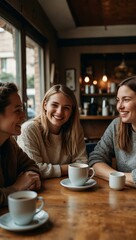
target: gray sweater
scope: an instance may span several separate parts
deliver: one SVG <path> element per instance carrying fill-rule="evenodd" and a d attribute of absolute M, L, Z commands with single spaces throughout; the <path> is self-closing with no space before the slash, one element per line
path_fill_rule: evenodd
<path fill-rule="evenodd" d="M 119 118 L 117 118 L 113 120 L 108 127 L 100 140 L 97 144 L 93 152 L 90 153 L 89 158 L 89 166 L 91 166 L 95 163 L 100 162 L 104 162 L 111 166 L 112 164 L 112 158 L 116 158 L 116 169 L 117 171 L 126 172 L 132 172 L 133 170 L 133 174 L 132 174 L 134 181 L 136 178 L 136 132 L 132 131 L 132 149 L 131 153 L 128 153 L 118 148 L 117 149 L 115 137 L 116 133 L 117 126 L 119 121 Z"/>

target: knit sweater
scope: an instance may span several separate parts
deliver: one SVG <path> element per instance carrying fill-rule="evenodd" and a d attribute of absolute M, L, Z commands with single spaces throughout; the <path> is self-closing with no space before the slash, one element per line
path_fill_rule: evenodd
<path fill-rule="evenodd" d="M 84 136 L 82 128 L 80 128 L 78 133 L 79 137 L 78 142 L 78 154 L 73 156 L 68 155 L 65 150 L 62 146 L 62 139 L 61 132 L 59 135 L 51 134 L 50 135 L 50 144 L 47 144 L 47 141 L 43 136 L 40 130 L 39 126 L 35 125 L 33 120 L 29 120 L 22 125 L 22 132 L 20 136 L 18 137 L 17 141 L 19 145 L 28 155 L 31 158 L 37 163 L 40 169 L 42 177 L 45 178 L 61 177 L 61 165 L 66 164 L 77 161 L 88 163 L 86 152 L 85 144 L 84 140 Z"/>
<path fill-rule="evenodd" d="M 108 164 L 108 165 L 112 165 L 112 158 L 116 158 L 116 165 L 117 171 L 126 172 L 133 172 L 132 176 L 135 178 L 136 172 L 136 131 L 135 133 L 132 129 L 132 151 L 128 153 L 120 149 L 116 146 L 116 138 L 115 138 L 117 130 L 117 126 L 119 122 L 119 118 L 117 118 L 113 120 L 107 128 L 105 132 L 100 140 L 97 144 L 94 150 L 89 156 L 89 166 L 94 166 L 92 165 L 98 162 L 104 162 Z"/>
<path fill-rule="evenodd" d="M 17 144 L 15 139 L 11 137 L 11 138 L 6 141 L 1 147 L 0 145 L 0 207 L 7 205 L 7 197 L 10 193 L 15 192 L 15 190 L 12 185 L 13 185 L 16 180 L 17 176 L 22 172 L 30 171 L 34 171 L 39 173 L 39 170 L 34 161 L 30 159 L 29 158 L 22 150 Z"/>

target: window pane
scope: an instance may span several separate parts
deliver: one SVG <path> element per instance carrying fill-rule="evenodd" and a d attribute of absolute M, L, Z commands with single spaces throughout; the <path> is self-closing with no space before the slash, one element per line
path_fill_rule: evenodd
<path fill-rule="evenodd" d="M 26 62 L 27 82 L 27 106 L 28 120 L 36 115 L 38 115 L 40 110 L 42 97 L 42 90 L 44 87 L 42 83 L 43 83 L 43 68 L 42 70 L 43 62 L 43 51 L 41 47 L 35 42 L 30 38 L 27 35 L 26 40 Z"/>
<path fill-rule="evenodd" d="M 20 61 L 21 63 L 20 56 L 20 32 L 13 26 L 5 20 L 4 19 L 0 17 L 0 81 L 3 82 L 15 82 L 18 86 L 20 90 L 21 84 L 21 66 Z"/>

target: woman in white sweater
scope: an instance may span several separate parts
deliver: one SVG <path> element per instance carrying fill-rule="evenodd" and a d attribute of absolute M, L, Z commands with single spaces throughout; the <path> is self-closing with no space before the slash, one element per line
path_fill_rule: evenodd
<path fill-rule="evenodd" d="M 35 160 L 39 167 L 43 178 L 47 178 L 58 177 L 64 176 L 68 174 L 68 165 L 69 163 L 78 161 L 87 163 L 86 149 L 85 147 L 84 136 L 82 128 L 80 124 L 79 114 L 77 102 L 74 94 L 72 90 L 65 86 L 60 84 L 57 84 L 50 88 L 46 93 L 43 99 L 42 104 L 41 114 L 37 117 L 24 123 L 22 127 L 22 132 L 17 141 L 20 146 L 29 156 L 31 158 Z"/>

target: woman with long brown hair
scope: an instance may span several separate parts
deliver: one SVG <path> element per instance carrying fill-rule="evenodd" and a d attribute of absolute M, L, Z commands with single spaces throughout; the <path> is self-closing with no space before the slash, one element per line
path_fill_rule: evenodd
<path fill-rule="evenodd" d="M 28 157 L 17 144 L 15 138 L 12 136 L 18 136 L 21 132 L 21 125 L 25 118 L 25 113 L 23 109 L 23 105 L 19 96 L 17 86 L 13 83 L 0 83 L 0 207 L 7 205 L 7 198 L 10 193 L 21 190 L 36 190 L 40 189 L 41 185 L 40 174 L 39 169 L 33 160 Z"/>
<path fill-rule="evenodd" d="M 136 127 L 136 76 L 132 76 L 124 80 L 118 85 L 117 94 L 117 109 L 119 113 L 119 117 L 113 120 L 106 130 L 101 139 L 97 144 L 97 145 L 92 153 L 90 153 L 89 160 L 89 165 L 92 166 L 95 170 L 96 175 L 107 180 L 109 179 L 109 173 L 113 171 L 112 164 L 112 159 L 115 158 L 116 160 L 116 170 L 125 173 L 126 177 L 126 185 L 132 186 L 136 186 Z"/>

